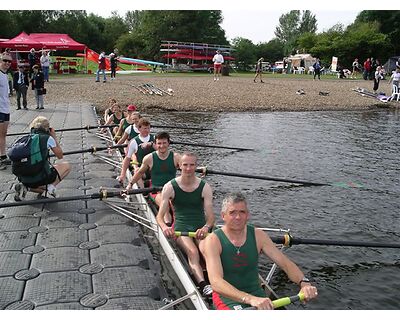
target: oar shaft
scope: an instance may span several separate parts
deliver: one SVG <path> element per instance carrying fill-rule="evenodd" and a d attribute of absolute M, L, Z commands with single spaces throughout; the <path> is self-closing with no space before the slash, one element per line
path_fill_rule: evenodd
<path fill-rule="evenodd" d="M 184 142 L 172 141 L 169 143 L 174 144 L 184 145 L 191 146 L 203 147 L 212 148 L 227 149 L 231 150 L 244 151 L 254 151 L 254 149 L 243 148 L 237 147 L 232 147 L 222 146 L 212 145 L 202 144 L 190 143 Z"/>
<path fill-rule="evenodd" d="M 80 150 L 76 150 L 63 152 L 64 157 L 66 155 L 68 155 L 77 154 L 91 152 L 89 153 L 94 153 L 100 151 L 101 151 L 118 148 L 123 148 L 128 146 L 128 144 L 122 144 L 120 145 L 115 145 L 107 147 L 93 147 L 85 149 Z M 53 154 L 49 156 L 52 157 L 56 156 Z"/>
<path fill-rule="evenodd" d="M 400 248 L 400 243 L 383 243 L 359 241 L 336 240 L 320 239 L 310 239 L 294 238 L 287 235 L 283 237 L 271 237 L 272 241 L 278 244 L 282 244 L 286 246 L 298 245 L 302 244 L 311 245 L 340 246 L 361 247 L 391 248 Z"/>
<path fill-rule="evenodd" d="M 213 129 L 207 128 L 196 127 L 178 126 L 160 125 L 151 125 L 151 127 L 156 128 L 166 128 L 181 129 L 196 130 L 203 131 L 207 131 L 207 130 L 211 131 Z"/>
<path fill-rule="evenodd" d="M 88 130 L 102 128 L 112 128 L 117 126 L 119 125 L 113 124 L 112 125 L 108 125 L 88 126 L 81 127 L 67 128 L 56 129 L 53 131 L 57 132 L 72 131 L 84 130 Z M 17 133 L 12 133 L 6 135 L 8 136 L 12 136 L 25 135 L 30 133 L 28 132 L 21 132 Z"/>
<path fill-rule="evenodd" d="M 47 198 L 32 200 L 21 201 L 17 202 L 3 203 L 0 204 L 0 208 L 15 207 L 28 205 L 45 204 L 63 202 L 69 201 L 98 199 L 103 200 L 109 198 L 118 196 L 122 196 L 120 191 L 108 191 L 104 189 L 97 193 L 86 195 L 81 195 L 65 197 L 55 198 Z M 135 189 L 124 191 L 124 194 L 129 195 L 137 194 L 142 193 L 149 193 L 159 191 L 162 189 L 158 187 L 152 187 L 150 188 Z"/>
<path fill-rule="evenodd" d="M 299 180 L 288 179 L 284 178 L 280 178 L 264 176 L 253 175 L 236 173 L 228 172 L 223 172 L 207 169 L 206 174 L 212 174 L 228 176 L 246 178 L 256 179 L 263 180 L 272 181 L 283 182 L 299 184 L 306 185 L 321 186 L 325 186 L 329 184 L 314 182 Z M 202 173 L 203 171 L 199 169 L 195 171 L 198 172 Z"/>

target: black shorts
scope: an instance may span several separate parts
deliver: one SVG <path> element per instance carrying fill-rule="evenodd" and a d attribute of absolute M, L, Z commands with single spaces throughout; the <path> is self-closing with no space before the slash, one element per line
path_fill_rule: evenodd
<path fill-rule="evenodd" d="M 10 114 L 8 113 L 9 114 L 5 113 L 1 113 L 0 111 L 0 123 L 8 122 L 10 119 Z"/>
<path fill-rule="evenodd" d="M 53 167 L 51 167 L 51 171 L 49 175 L 47 175 L 45 179 L 38 181 L 40 182 L 28 183 L 24 183 L 25 186 L 29 188 L 37 188 L 41 186 L 45 186 L 45 185 L 53 183 L 57 178 L 58 176 L 60 180 L 60 178 L 57 170 Z"/>

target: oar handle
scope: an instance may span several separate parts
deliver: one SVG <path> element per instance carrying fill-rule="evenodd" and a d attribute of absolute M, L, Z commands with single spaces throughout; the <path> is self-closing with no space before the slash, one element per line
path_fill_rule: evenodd
<path fill-rule="evenodd" d="M 299 292 L 297 295 L 289 296 L 290 297 L 285 297 L 275 300 L 272 301 L 272 303 L 274 307 L 274 309 L 280 308 L 288 305 L 297 301 L 304 301 L 304 299 L 305 297 L 303 292 Z"/>
<path fill-rule="evenodd" d="M 304 302 L 305 297 L 303 292 L 300 292 L 296 295 L 290 296 L 277 299 L 272 301 L 272 306 L 273 304 L 274 309 L 281 308 L 298 301 L 302 302 L 303 300 Z M 255 307 L 247 307 L 249 308 L 245 308 L 245 310 L 257 310 L 257 308 Z"/>
<path fill-rule="evenodd" d="M 175 231 L 175 235 L 178 237 L 181 236 L 185 236 L 193 238 L 197 237 L 196 236 L 196 232 L 191 231 L 187 232 L 181 231 Z M 209 233 L 206 233 L 203 235 L 208 236 Z"/>

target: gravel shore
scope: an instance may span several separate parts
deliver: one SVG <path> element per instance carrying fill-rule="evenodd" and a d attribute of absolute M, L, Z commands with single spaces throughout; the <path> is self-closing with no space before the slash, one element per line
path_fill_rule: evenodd
<path fill-rule="evenodd" d="M 138 106 L 140 110 L 145 112 L 152 108 L 175 111 L 205 111 L 209 112 L 238 111 L 309 111 L 332 110 L 360 110 L 379 108 L 399 105 L 395 102 L 384 104 L 373 98 L 363 97 L 351 90 L 360 87 L 372 90 L 372 81 L 357 80 L 327 79 L 313 81 L 312 76 L 308 78 L 294 78 L 281 75 L 277 78 L 264 78 L 264 83 L 254 83 L 252 77 L 235 75 L 221 78 L 220 81 L 213 81 L 213 76 L 197 75 L 182 75 L 172 74 L 158 75 L 141 75 L 118 75 L 116 80 L 96 83 L 93 76 L 61 76 L 53 77 L 46 85 L 48 92 L 45 98 L 45 105 L 50 105 L 54 102 L 84 102 L 92 104 L 101 110 L 107 107 L 108 98 L 115 98 L 121 105 L 134 104 Z M 145 95 L 133 86 L 141 85 L 148 83 L 165 90 L 169 88 L 173 89 L 173 95 Z M 380 87 L 380 91 L 390 93 L 390 87 L 385 80 Z M 295 94 L 300 89 L 304 89 L 305 95 Z M 325 97 L 320 92 L 330 92 Z M 34 101 L 33 94 L 30 98 L 32 105 Z"/>

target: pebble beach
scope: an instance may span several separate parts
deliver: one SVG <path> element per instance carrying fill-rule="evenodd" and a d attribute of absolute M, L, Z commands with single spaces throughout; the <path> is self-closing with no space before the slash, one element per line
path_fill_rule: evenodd
<path fill-rule="evenodd" d="M 219 81 L 214 81 L 212 75 L 144 74 L 139 75 L 117 75 L 116 79 L 111 81 L 109 77 L 106 83 L 96 82 L 94 76 L 57 76 L 50 79 L 46 86 L 48 93 L 45 98 L 45 106 L 55 103 L 88 103 L 101 110 L 106 109 L 109 98 L 114 98 L 123 106 L 134 103 L 140 111 L 145 112 L 151 109 L 174 111 L 225 112 L 264 111 L 315 111 L 338 110 L 365 110 L 383 107 L 398 106 L 397 102 L 383 103 L 374 98 L 360 96 L 352 90 L 359 87 L 372 91 L 372 82 L 360 79 L 354 80 L 347 80 L 330 78 L 313 81 L 312 76 L 300 78 L 287 77 L 280 75 L 276 78 L 264 77 L 264 83 L 254 83 L 251 75 L 245 76 L 237 75 L 221 77 Z M 172 95 L 143 94 L 136 87 L 145 84 L 151 84 L 164 90 L 173 89 Z M 387 81 L 383 81 L 379 89 L 389 95 L 390 87 Z M 29 89 L 28 106 L 34 107 L 34 97 Z M 297 90 L 303 90 L 304 94 L 298 95 Z M 16 106 L 15 95 L 11 104 Z"/>

